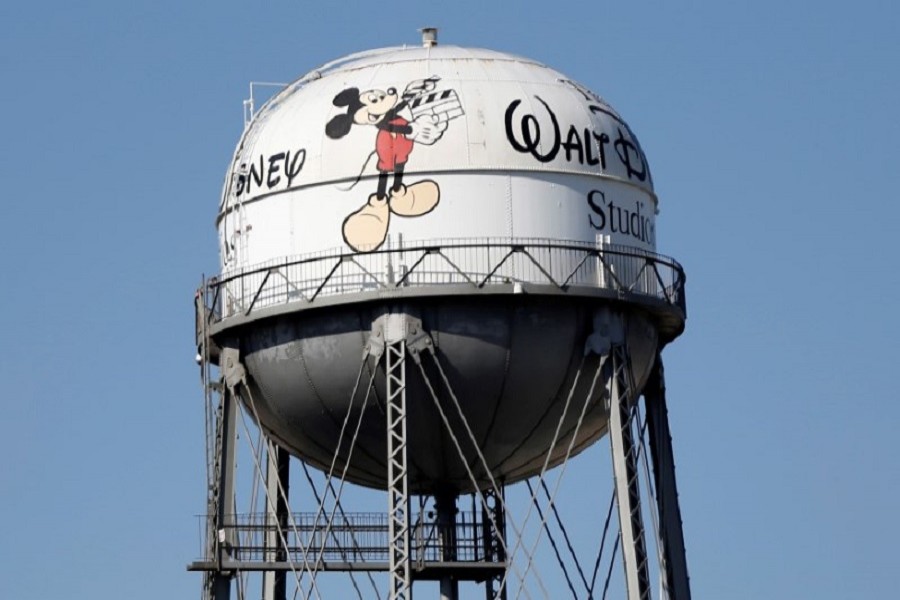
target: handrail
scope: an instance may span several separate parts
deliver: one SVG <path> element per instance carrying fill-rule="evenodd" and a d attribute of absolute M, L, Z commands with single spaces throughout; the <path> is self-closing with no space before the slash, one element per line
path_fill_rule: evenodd
<path fill-rule="evenodd" d="M 395 290 L 414 295 L 417 288 L 456 285 L 479 292 L 496 285 L 546 285 L 563 292 L 588 289 L 609 290 L 620 298 L 650 298 L 685 311 L 685 273 L 680 264 L 672 258 L 635 247 L 538 239 L 486 240 L 436 240 L 435 241 L 362 253 L 341 250 L 278 260 L 237 270 L 206 280 L 201 290 L 210 323 L 237 316 L 248 316 L 258 309 L 296 302 L 312 304 L 324 297 Z"/>
<path fill-rule="evenodd" d="M 326 524 L 321 516 L 314 513 L 291 513 L 291 519 L 295 526 L 285 533 L 286 551 L 293 562 L 301 562 L 306 548 L 311 548 L 316 561 L 378 562 L 388 560 L 389 517 L 387 513 L 362 512 L 343 514 L 334 518 L 328 529 L 329 535 L 322 534 Z M 453 561 L 469 563 L 501 563 L 499 557 L 488 552 L 490 530 L 480 512 L 459 510 L 455 516 L 455 522 L 449 525 L 436 522 L 423 513 L 411 514 L 411 549 L 414 561 L 441 562 L 445 560 L 445 541 L 449 536 L 455 540 Z M 234 541 L 229 550 L 233 559 L 243 561 L 260 561 L 271 560 L 272 549 L 266 538 L 279 529 L 276 521 L 267 513 L 232 514 L 224 529 L 234 533 L 231 537 Z"/>

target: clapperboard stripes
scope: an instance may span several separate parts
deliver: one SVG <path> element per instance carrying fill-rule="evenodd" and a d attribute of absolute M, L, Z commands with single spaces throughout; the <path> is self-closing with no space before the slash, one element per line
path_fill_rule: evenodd
<path fill-rule="evenodd" d="M 410 109 L 414 119 L 421 115 L 430 114 L 436 116 L 438 122 L 446 122 L 465 114 L 460 103 L 456 92 L 451 89 L 434 92 L 418 97 L 411 102 Z"/>

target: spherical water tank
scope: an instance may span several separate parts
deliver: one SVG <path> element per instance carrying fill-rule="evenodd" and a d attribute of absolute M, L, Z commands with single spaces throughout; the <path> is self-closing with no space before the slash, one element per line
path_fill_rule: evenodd
<path fill-rule="evenodd" d="M 227 173 L 217 222 L 223 271 L 210 288 L 215 312 L 214 337 L 219 346 L 237 349 L 248 371 L 254 409 L 263 428 L 296 456 L 322 469 L 331 465 L 348 408 L 355 423 L 363 393 L 349 406 L 361 366 L 363 385 L 374 376 L 374 391 L 364 415 L 347 479 L 365 485 L 385 488 L 387 471 L 383 368 L 373 357 L 363 359 L 374 321 L 382 314 L 403 312 L 422 321 L 494 477 L 510 483 L 538 472 L 548 451 L 564 403 L 580 371 L 592 373 L 599 358 L 585 349 L 589 337 L 611 318 L 625 325 L 636 384 L 640 388 L 660 346 L 680 333 L 684 322 L 683 273 L 676 262 L 655 253 L 657 200 L 647 159 L 630 127 L 603 98 L 556 71 L 531 60 L 493 51 L 446 46 L 373 50 L 336 61 L 302 77 L 274 96 L 247 124 Z M 409 370 L 407 395 L 411 491 L 469 490 L 473 487 L 422 379 Z M 577 453 L 606 432 L 607 411 L 596 393 L 574 445 Z M 578 413 L 570 413 L 550 462 L 561 460 L 573 434 Z M 575 385 L 579 398 L 588 392 L 590 376 Z M 346 442 L 336 460 L 340 470 L 346 457 Z M 477 465 L 473 449 L 467 448 L 467 463 Z M 440 375 L 431 364 L 426 371 L 437 382 Z M 440 401 L 452 401 L 443 389 Z"/>

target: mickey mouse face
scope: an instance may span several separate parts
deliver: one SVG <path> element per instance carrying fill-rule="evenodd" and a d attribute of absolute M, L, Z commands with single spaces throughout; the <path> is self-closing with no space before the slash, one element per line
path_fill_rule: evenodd
<path fill-rule="evenodd" d="M 339 139 L 348 133 L 354 123 L 364 125 L 374 125 L 380 122 L 389 111 L 396 106 L 398 99 L 396 88 L 390 88 L 386 91 L 372 90 L 361 92 L 356 87 L 345 89 L 335 96 L 333 103 L 335 107 L 347 107 L 347 112 L 334 116 L 326 126 L 326 134 L 333 139 Z"/>
<path fill-rule="evenodd" d="M 389 88 L 386 92 L 379 90 L 370 90 L 362 92 L 359 96 L 359 101 L 361 105 L 353 114 L 353 121 L 358 124 L 375 124 L 379 122 L 383 116 L 397 104 L 398 96 L 395 88 Z"/>

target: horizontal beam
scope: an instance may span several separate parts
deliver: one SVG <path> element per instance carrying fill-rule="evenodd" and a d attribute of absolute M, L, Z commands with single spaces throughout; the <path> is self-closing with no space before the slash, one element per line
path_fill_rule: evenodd
<path fill-rule="evenodd" d="M 413 561 L 411 574 L 414 580 L 436 580 L 450 576 L 462 580 L 481 581 L 504 573 L 508 566 L 506 562 L 479 563 L 473 562 L 427 562 L 419 565 Z M 299 566 L 290 562 L 238 561 L 226 561 L 220 564 L 215 561 L 196 561 L 188 565 L 187 570 L 194 572 L 230 572 L 234 571 L 253 572 L 269 571 L 274 572 L 301 570 Z M 387 572 L 389 567 L 387 561 L 371 562 L 350 562 L 331 561 L 320 563 L 317 568 L 310 564 L 309 568 L 323 572 Z"/>

